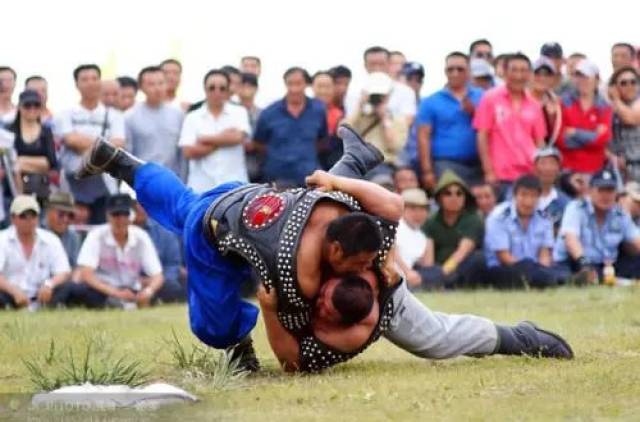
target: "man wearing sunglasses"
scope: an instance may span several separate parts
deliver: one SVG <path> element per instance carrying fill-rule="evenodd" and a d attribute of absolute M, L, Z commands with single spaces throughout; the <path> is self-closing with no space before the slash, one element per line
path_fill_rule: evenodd
<path fill-rule="evenodd" d="M 244 107 L 232 104 L 228 101 L 229 97 L 230 78 L 223 70 L 213 69 L 206 74 L 203 80 L 203 85 L 206 97 L 204 104 L 199 108 L 187 114 L 183 124 L 179 142 L 184 157 L 188 160 L 189 170 L 187 185 L 197 193 L 202 193 L 214 186 L 227 182 L 234 181 L 248 182 L 248 178 L 244 152 L 244 142 L 251 133 L 248 114 Z"/>
<path fill-rule="evenodd" d="M 11 226 L 0 233 L 0 310 L 8 306 L 19 308 L 29 306 L 31 310 L 43 305 L 55 306 L 66 303 L 72 285 L 68 281 L 71 271 L 65 251 L 58 237 L 47 230 L 38 228 L 38 218 L 40 214 L 40 208 L 35 198 L 27 195 L 17 195 L 10 206 Z"/>
<path fill-rule="evenodd" d="M 480 39 L 473 41 L 470 45 L 469 50 L 469 54 L 470 58 L 483 59 L 490 63 L 494 62 L 493 61 L 493 51 L 492 44 L 486 39 Z"/>

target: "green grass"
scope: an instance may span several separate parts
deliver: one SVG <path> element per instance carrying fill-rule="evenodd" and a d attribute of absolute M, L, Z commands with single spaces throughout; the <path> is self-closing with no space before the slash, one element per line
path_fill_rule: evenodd
<path fill-rule="evenodd" d="M 97 347 L 142 363 L 150 372 L 149 379 L 173 383 L 199 396 L 201 401 L 192 405 L 171 407 L 155 412 L 126 410 L 88 413 L 77 411 L 29 411 L 29 420 L 248 420 L 271 421 L 294 420 L 370 421 L 385 420 L 591 420 L 611 419 L 638 420 L 640 416 L 640 288 L 596 288 L 504 293 L 489 291 L 425 294 L 420 296 L 432 309 L 451 312 L 480 314 L 501 322 L 513 323 L 522 319 L 530 319 L 565 336 L 574 348 L 576 359 L 570 362 L 514 357 L 462 358 L 437 362 L 417 359 L 382 339 L 355 360 L 314 376 L 285 375 L 280 372 L 266 342 L 263 325 L 259 324 L 253 335 L 264 371 L 220 388 L 209 376 L 194 376 L 194 372 L 176 365 L 175 348 L 170 341 L 174 329 L 176 338 L 185 349 L 185 360 L 195 339 L 189 332 L 185 306 L 171 306 L 138 311 L 86 311 L 0 312 L 0 394 L 0 418 L 26 420 L 23 408 L 29 394 L 37 390 L 22 359 L 31 356 L 47 356 L 52 338 L 58 348 L 71 347 L 80 352 L 90 338 Z"/>

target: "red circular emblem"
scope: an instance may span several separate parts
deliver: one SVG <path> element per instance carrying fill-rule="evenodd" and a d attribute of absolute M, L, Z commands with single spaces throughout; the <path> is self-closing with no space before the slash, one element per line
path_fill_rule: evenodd
<path fill-rule="evenodd" d="M 243 222 L 248 228 L 255 229 L 260 229 L 268 226 L 277 220 L 283 212 L 285 203 L 284 199 L 278 194 L 271 194 L 261 195 L 251 200 L 245 207 L 243 213 Z"/>

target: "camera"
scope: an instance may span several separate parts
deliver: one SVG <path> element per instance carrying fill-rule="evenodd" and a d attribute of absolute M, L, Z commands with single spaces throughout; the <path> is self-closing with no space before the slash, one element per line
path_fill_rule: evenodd
<path fill-rule="evenodd" d="M 384 101 L 384 97 L 386 97 L 382 94 L 370 94 L 368 98 L 368 103 L 375 107 L 382 103 Z"/>

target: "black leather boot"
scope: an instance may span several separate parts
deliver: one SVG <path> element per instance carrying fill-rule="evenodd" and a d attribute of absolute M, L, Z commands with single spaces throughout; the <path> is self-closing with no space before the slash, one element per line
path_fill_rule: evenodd
<path fill-rule="evenodd" d="M 90 151 L 83 157 L 83 164 L 76 174 L 76 178 L 81 179 L 106 172 L 116 179 L 124 181 L 132 187 L 134 186 L 134 178 L 135 170 L 145 163 L 124 150 L 116 147 L 103 139 L 99 138 L 93 145 Z"/>
<path fill-rule="evenodd" d="M 260 369 L 260 365 L 256 355 L 252 340 L 250 336 L 248 336 L 234 346 L 228 348 L 227 352 L 231 353 L 231 360 L 238 360 L 238 369 L 244 370 L 250 372 L 256 372 Z"/>
<path fill-rule="evenodd" d="M 343 140 L 343 154 L 339 161 L 329 170 L 329 173 L 334 175 L 352 178 L 363 178 L 367 172 L 383 162 L 384 158 L 381 152 L 374 146 L 364 141 L 356 131 L 350 125 L 342 124 L 337 131 L 337 136 Z"/>
<path fill-rule="evenodd" d="M 527 355 L 533 357 L 555 358 L 562 359 L 572 359 L 574 355 L 570 345 L 560 336 L 552 332 L 538 328 L 534 323 L 527 321 L 523 321 L 514 327 L 502 326 L 497 325 L 498 335 L 498 345 L 494 353 L 498 354 L 513 355 Z"/>

